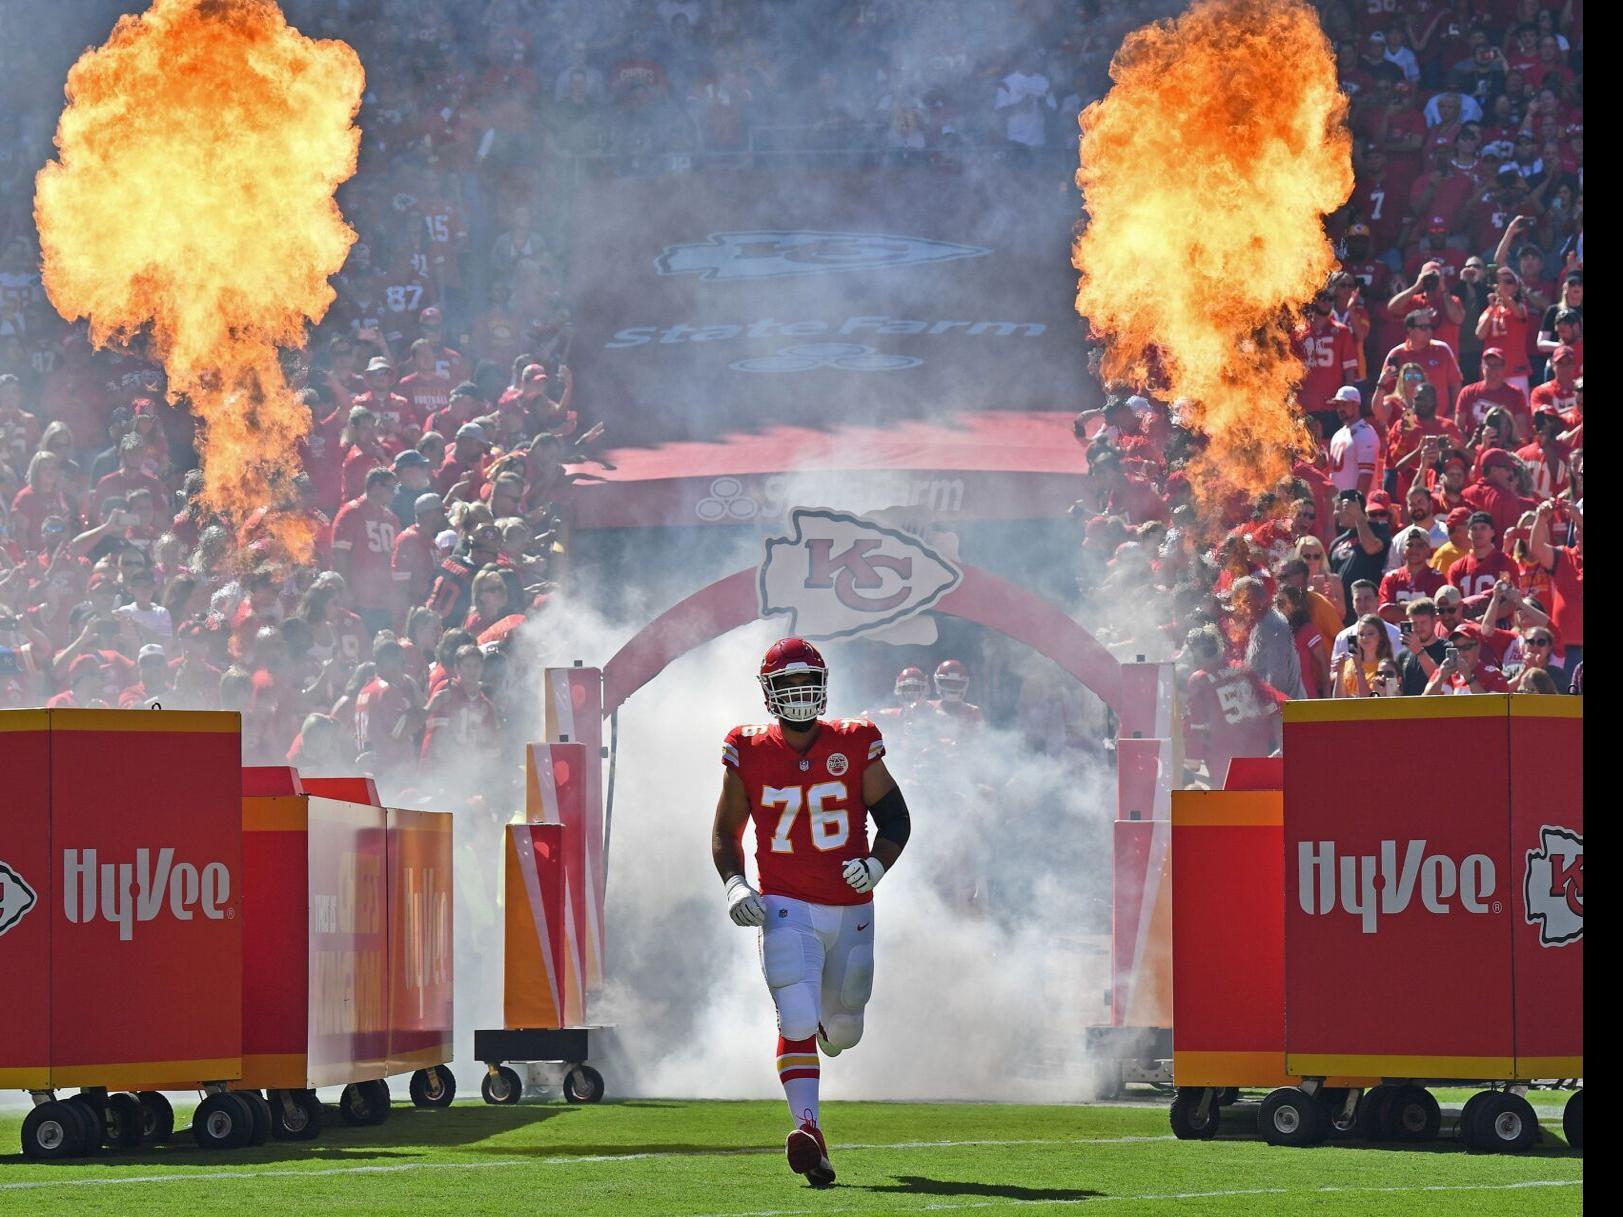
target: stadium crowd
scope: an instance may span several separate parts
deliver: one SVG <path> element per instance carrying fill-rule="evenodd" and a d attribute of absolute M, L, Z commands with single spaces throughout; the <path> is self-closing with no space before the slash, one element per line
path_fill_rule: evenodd
<path fill-rule="evenodd" d="M 1582 4 L 1523 0 L 1465 4 L 1372 0 L 1317 5 L 1336 50 L 1343 90 L 1350 96 L 1356 189 L 1330 225 L 1341 263 L 1304 311 L 1293 340 L 1304 367 L 1297 401 L 1311 442 L 1278 487 L 1225 504 L 1217 520 L 1198 514 L 1183 465 L 1200 440 L 1177 426 L 1175 405 L 1121 389 L 1076 420 L 1094 485 L 1072 513 L 1083 525 L 1080 584 L 1103 616 L 1117 615 L 1113 641 L 1122 650 L 1177 655 L 1185 673 L 1190 749 L 1219 780 L 1228 757 L 1270 750 L 1284 699 L 1583 691 L 1583 323 Z M 1154 620 L 1141 613 L 1146 602 L 1165 606 Z"/>
<path fill-rule="evenodd" d="M 287 369 L 312 414 L 302 479 L 285 501 L 234 524 L 201 508 L 192 421 L 141 349 L 95 351 L 44 299 L 31 207 L 33 174 L 47 157 L 66 64 L 126 3 L 66 29 L 61 63 L 15 36 L 0 43 L 0 339 L 0 704 L 239 707 L 251 759 L 409 773 L 418 759 L 489 754 L 522 712 L 507 674 L 517 624 L 544 613 L 568 558 L 562 492 L 603 431 L 584 422 L 568 360 L 574 329 L 566 285 L 570 202 L 593 173 L 695 172 L 767 155 L 932 154 L 972 145 L 1010 156 L 1074 157 L 1075 113 L 1108 88 L 1108 60 L 1126 31 L 1181 7 L 1169 0 L 1036 0 L 1000 7 L 963 0 L 478 0 L 283 0 L 290 21 L 355 45 L 368 69 L 360 170 L 339 197 L 360 238 L 336 283 L 338 301 Z M 1116 644 L 1150 654 L 1178 650 L 1190 672 L 1191 728 L 1214 749 L 1245 746 L 1232 729 L 1265 729 L 1278 698 L 1582 688 L 1582 5 L 1574 0 L 1320 0 L 1352 108 L 1357 188 L 1331 225 L 1343 262 L 1301 322 L 1302 408 L 1315 445 L 1275 491 L 1238 504 L 1213 538 L 1179 469 L 1198 439 L 1178 427 L 1169 403 L 1123 391 L 1077 420 L 1091 475 L 1078 574 L 1090 619 L 1157 587 L 1164 613 L 1117 623 Z M 298 561 L 281 546 L 276 520 L 291 513 L 314 522 L 314 553 Z"/>

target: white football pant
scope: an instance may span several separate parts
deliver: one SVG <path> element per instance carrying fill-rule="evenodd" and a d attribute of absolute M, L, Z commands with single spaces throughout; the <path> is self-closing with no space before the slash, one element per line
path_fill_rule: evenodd
<path fill-rule="evenodd" d="M 873 989 L 874 904 L 826 905 L 771 895 L 763 897 L 767 919 L 761 931 L 760 948 L 763 972 L 777 1009 L 780 1035 L 787 1040 L 811 1039 L 821 1028 L 828 1046 L 836 1051 L 854 1046 L 862 1037 L 865 1006 Z"/>

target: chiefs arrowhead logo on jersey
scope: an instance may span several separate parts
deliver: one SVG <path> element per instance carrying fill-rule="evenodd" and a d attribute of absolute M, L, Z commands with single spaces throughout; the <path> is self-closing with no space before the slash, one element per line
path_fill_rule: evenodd
<path fill-rule="evenodd" d="M 655 260 L 656 272 L 663 276 L 694 274 L 707 281 L 770 278 L 912 265 L 983 256 L 991 249 L 920 238 L 872 233 L 814 231 L 762 230 L 710 234 L 705 241 L 667 246 Z"/>
<path fill-rule="evenodd" d="M 810 639 L 831 639 L 865 634 L 916 616 L 939 601 L 961 581 L 961 571 L 940 552 L 916 536 L 866 519 L 831 509 L 796 508 L 791 511 L 792 536 L 767 539 L 764 560 L 757 575 L 762 616 L 788 614 L 790 632 Z"/>
<path fill-rule="evenodd" d="M 0 860 L 0 936 L 14 927 L 34 906 L 37 898 L 34 890 L 20 875 L 4 862 Z"/>
<path fill-rule="evenodd" d="M 1538 925 L 1541 946 L 1563 946 L 1581 940 L 1583 935 L 1583 837 L 1569 829 L 1545 825 L 1540 829 L 1540 847 L 1528 851 L 1524 890 L 1527 923 Z"/>

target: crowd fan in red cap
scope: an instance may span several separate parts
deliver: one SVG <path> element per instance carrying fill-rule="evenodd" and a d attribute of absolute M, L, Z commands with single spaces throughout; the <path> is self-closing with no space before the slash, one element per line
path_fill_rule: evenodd
<path fill-rule="evenodd" d="M 1356 187 L 1348 204 L 1327 222 L 1341 264 L 1303 311 L 1295 341 L 1304 366 L 1297 402 L 1311 441 L 1284 481 L 1259 496 L 1198 508 L 1182 469 L 1202 440 L 1180 426 L 1178 402 L 1107 385 L 1107 404 L 1076 419 L 1092 479 L 1072 514 L 1082 526 L 1077 581 L 1090 620 L 1120 656 L 1176 657 L 1185 683 L 1189 751 L 1220 782 L 1228 759 L 1278 744 L 1279 704 L 1292 698 L 1582 692 L 1583 419 L 1582 4 L 1507 2 L 1488 5 L 1317 3 L 1351 102 Z"/>

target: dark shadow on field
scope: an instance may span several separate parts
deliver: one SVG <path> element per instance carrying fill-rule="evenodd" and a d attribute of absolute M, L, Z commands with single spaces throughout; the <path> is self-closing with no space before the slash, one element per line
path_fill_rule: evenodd
<path fill-rule="evenodd" d="M 1105 1193 L 1087 1189 L 1026 1187 L 1018 1185 L 1003 1185 L 964 1181 L 939 1180 L 924 1176 L 902 1175 L 893 1177 L 897 1183 L 890 1185 L 863 1185 L 853 1189 L 877 1193 L 1006 1199 L 1021 1202 L 1047 1202 L 1078 1201 L 1104 1197 Z"/>
<path fill-rule="evenodd" d="M 481 1141 L 531 1127 L 577 1109 L 563 1103 L 503 1106 L 460 1104 L 447 1109 L 421 1109 L 396 1103 L 383 1125 L 353 1127 L 343 1122 L 335 1105 L 323 1104 L 321 1134 L 312 1141 L 269 1141 L 258 1147 L 212 1151 L 198 1149 L 187 1126 L 178 1128 L 168 1144 L 123 1150 L 103 1149 L 94 1155 L 60 1160 L 55 1164 L 67 1169 L 88 1164 L 117 1165 L 190 1166 L 219 1169 L 274 1163 L 396 1163 L 431 1157 L 438 1150 L 476 1148 Z M 0 1155 L 0 1168 L 13 1164 L 46 1165 L 15 1153 Z M 487 1152 L 502 1154 L 512 1151 L 498 1145 Z"/>

